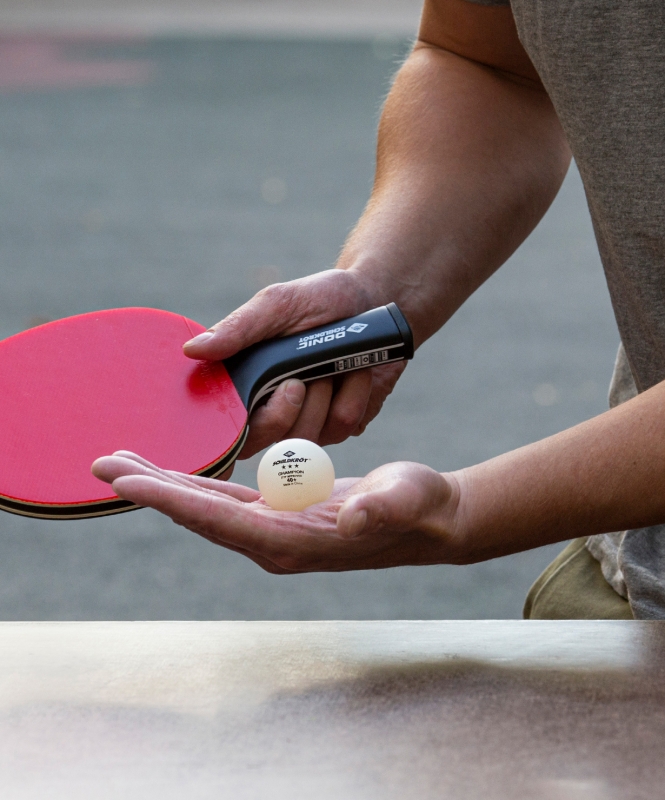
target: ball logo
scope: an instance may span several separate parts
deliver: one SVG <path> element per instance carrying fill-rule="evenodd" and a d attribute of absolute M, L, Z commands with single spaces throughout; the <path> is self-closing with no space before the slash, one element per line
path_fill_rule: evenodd
<path fill-rule="evenodd" d="M 361 323 L 354 323 L 346 329 L 349 332 L 355 333 L 359 333 L 363 331 L 367 326 L 367 324 Z"/>
<path fill-rule="evenodd" d="M 300 457 L 292 458 L 296 455 L 294 451 L 289 450 L 283 454 L 285 458 L 276 460 L 272 464 L 273 467 L 287 464 L 289 465 L 302 464 L 312 460 L 308 457 Z"/>

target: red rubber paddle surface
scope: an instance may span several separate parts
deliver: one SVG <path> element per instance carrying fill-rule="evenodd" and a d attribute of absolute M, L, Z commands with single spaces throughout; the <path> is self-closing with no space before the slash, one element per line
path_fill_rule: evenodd
<path fill-rule="evenodd" d="M 128 308 L 90 313 L 49 323 L 0 341 L 0 495 L 8 499 L 42 506 L 72 506 L 107 501 L 116 498 L 108 485 L 92 476 L 89 468 L 95 459 L 121 449 L 136 452 L 159 466 L 187 473 L 214 473 L 214 466 L 238 443 L 247 423 L 247 413 L 222 362 L 197 362 L 183 356 L 182 345 L 205 328 L 180 315 L 154 309 Z"/>

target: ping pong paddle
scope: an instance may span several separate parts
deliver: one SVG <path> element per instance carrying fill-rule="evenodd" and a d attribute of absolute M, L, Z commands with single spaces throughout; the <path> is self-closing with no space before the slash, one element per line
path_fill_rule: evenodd
<path fill-rule="evenodd" d="M 248 432 L 248 417 L 255 405 L 290 376 L 305 381 L 413 357 L 413 343 L 410 327 L 396 305 L 390 304 L 348 319 L 300 333 L 255 344 L 223 362 L 192 361 L 183 354 L 182 345 L 205 328 L 181 315 L 156 309 L 125 308 L 100 311 L 63 319 L 24 331 L 0 343 L 0 509 L 27 516 L 52 519 L 77 519 L 129 511 L 137 506 L 114 495 L 109 486 L 91 475 L 90 466 L 97 457 L 119 450 L 132 450 L 166 469 L 216 478 L 234 464 Z"/>

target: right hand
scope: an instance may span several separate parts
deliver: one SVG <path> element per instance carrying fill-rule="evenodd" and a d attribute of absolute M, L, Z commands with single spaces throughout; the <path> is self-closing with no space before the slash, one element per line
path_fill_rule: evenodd
<path fill-rule="evenodd" d="M 259 406 L 251 416 L 248 437 L 239 458 L 248 458 L 268 446 L 285 438 L 304 438 L 322 445 L 340 443 L 350 436 L 359 436 L 378 413 L 406 366 L 406 362 L 399 362 L 352 372 L 338 378 L 327 378 L 305 384 L 293 378 L 281 384 L 264 405 Z M 267 287 L 207 332 L 185 344 L 184 353 L 193 359 L 222 360 L 261 340 L 292 334 L 364 312 L 377 305 L 352 270 L 333 269 L 300 279 Z"/>

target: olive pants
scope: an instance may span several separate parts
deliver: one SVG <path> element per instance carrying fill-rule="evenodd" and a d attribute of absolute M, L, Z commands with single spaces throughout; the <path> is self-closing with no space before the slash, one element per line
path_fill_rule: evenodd
<path fill-rule="evenodd" d="M 530 589 L 526 599 L 523 613 L 524 619 L 634 619 L 629 603 L 611 588 L 603 576 L 598 561 L 591 556 L 585 547 L 586 539 L 580 538 L 572 541 L 543 572 Z"/>

